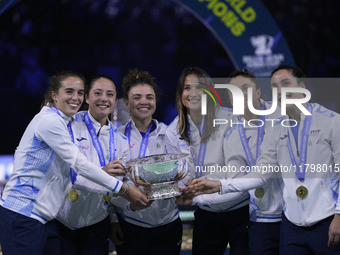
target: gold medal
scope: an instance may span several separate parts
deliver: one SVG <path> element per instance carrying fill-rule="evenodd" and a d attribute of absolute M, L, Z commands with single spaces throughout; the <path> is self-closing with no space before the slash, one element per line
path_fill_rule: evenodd
<path fill-rule="evenodd" d="M 299 186 L 296 190 L 296 194 L 299 198 L 303 199 L 304 198 L 308 195 L 308 189 L 305 187 L 301 185 L 302 186 Z"/>
<path fill-rule="evenodd" d="M 77 200 L 79 196 L 77 192 L 74 188 L 73 186 L 70 192 L 69 191 L 68 197 L 71 202 L 75 202 Z"/>
<path fill-rule="evenodd" d="M 103 195 L 103 199 L 107 202 L 109 202 L 111 199 L 111 197 L 106 195 Z"/>
<path fill-rule="evenodd" d="M 256 188 L 254 194 L 255 192 L 255 196 L 260 199 L 261 198 L 263 198 L 265 193 L 264 189 L 261 187 L 260 188 Z"/>

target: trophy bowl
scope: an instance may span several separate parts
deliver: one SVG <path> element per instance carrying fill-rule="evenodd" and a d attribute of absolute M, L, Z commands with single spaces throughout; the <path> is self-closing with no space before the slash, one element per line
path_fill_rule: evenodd
<path fill-rule="evenodd" d="M 132 168 L 130 171 L 130 176 L 132 181 L 137 184 L 144 184 L 144 193 L 152 200 L 170 198 L 181 194 L 178 187 L 178 181 L 184 178 L 189 173 L 190 158 L 190 154 L 158 154 L 134 159 L 126 162 L 127 166 Z"/>

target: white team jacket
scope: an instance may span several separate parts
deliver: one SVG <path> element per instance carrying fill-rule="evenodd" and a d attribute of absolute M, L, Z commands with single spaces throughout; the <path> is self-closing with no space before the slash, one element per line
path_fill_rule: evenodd
<path fill-rule="evenodd" d="M 256 222 L 280 222 L 282 219 L 282 213 L 284 204 L 283 199 L 283 183 L 281 178 L 269 179 L 265 184 L 261 186 L 265 192 L 263 198 L 257 198 L 254 193 L 255 190 L 249 190 L 250 200 L 249 206 L 250 220 Z M 248 162 L 240 137 L 237 124 L 232 126 L 225 137 L 224 144 L 224 152 L 226 165 L 236 166 L 238 170 L 241 166 L 248 166 Z M 252 155 L 253 162 L 256 163 L 256 152 L 258 129 L 252 122 L 250 127 L 246 120 L 244 129 Z M 280 116 L 280 109 L 278 108 L 273 114 L 266 116 L 266 119 L 278 119 Z M 265 121 L 265 128 L 264 133 L 267 134 L 272 127 L 271 121 Z M 262 100 L 261 103 L 264 104 L 267 110 L 272 106 Z M 233 116 L 234 122 L 238 122 L 237 116 Z M 242 123 L 244 120 L 242 117 Z M 214 195 L 218 197 L 218 194 Z"/>
<path fill-rule="evenodd" d="M 215 118 L 220 119 L 227 120 L 228 124 L 219 124 L 215 126 L 215 134 L 210 136 L 211 137 L 207 143 L 206 151 L 204 159 L 204 168 L 195 167 L 192 165 L 190 169 L 190 176 L 182 180 L 183 184 L 190 179 L 196 178 L 196 171 L 202 170 L 202 177 L 211 179 L 230 178 L 226 176 L 226 172 L 218 171 L 216 166 L 225 166 L 223 146 L 224 137 L 230 127 L 230 121 L 232 117 L 231 109 L 223 107 L 217 107 L 215 111 Z M 233 193 L 216 196 L 214 194 L 210 195 L 202 195 L 198 196 L 193 199 L 193 205 L 198 205 L 201 209 L 213 212 L 221 212 L 234 210 L 249 204 L 249 196 L 247 192 L 241 192 L 239 193 Z M 172 123 L 168 127 L 166 131 L 166 140 L 167 148 L 169 153 L 190 153 L 190 145 L 196 147 L 194 160 L 196 160 L 200 150 L 200 143 L 201 139 L 200 132 L 188 114 L 188 119 L 190 124 L 191 144 L 188 143 L 179 136 L 177 127 L 178 121 L 178 117 L 176 117 Z M 215 171 L 213 173 L 213 168 L 210 167 L 215 167 Z"/>
<path fill-rule="evenodd" d="M 285 203 L 284 210 L 285 216 L 293 223 L 298 226 L 311 226 L 320 221 L 336 213 L 340 213 L 340 205 L 338 199 L 338 188 L 334 189 L 338 185 L 334 185 L 333 180 L 338 184 L 340 160 L 340 115 L 329 110 L 317 104 L 312 104 L 312 120 L 307 150 L 307 161 L 308 167 L 306 171 L 304 185 L 308 190 L 308 196 L 302 199 L 297 197 L 296 190 L 301 184 L 297 178 L 293 169 L 287 146 L 287 132 L 289 132 L 292 148 L 298 165 L 299 159 L 293 135 L 290 128 L 281 126 L 281 120 L 276 122 L 274 128 L 270 129 L 265 136 L 261 149 L 262 153 L 257 162 L 257 166 L 264 170 L 264 166 L 278 166 L 282 168 L 278 175 L 272 173 L 268 171 L 265 173 L 252 173 L 246 176 L 251 178 L 240 178 L 232 180 L 222 180 L 222 189 L 223 193 L 251 189 L 263 185 L 268 177 L 278 177 L 282 176 L 284 184 L 283 197 Z M 301 120 L 299 130 L 299 151 L 300 149 L 301 139 L 305 116 L 301 112 Z M 321 168 L 321 173 L 311 170 Z M 286 116 L 284 118 L 288 119 L 290 117 Z"/>
<path fill-rule="evenodd" d="M 3 207 L 18 213 L 45 223 L 55 218 L 64 200 L 71 188 L 70 173 L 70 167 L 72 167 L 76 173 L 85 177 L 95 182 L 116 193 L 121 189 L 122 182 L 104 172 L 101 168 L 90 162 L 86 158 L 72 142 L 67 126 L 70 118 L 60 112 L 61 116 L 48 106 L 45 106 L 33 119 L 28 126 L 16 150 L 12 176 L 7 183 L 0 203 Z"/>
<path fill-rule="evenodd" d="M 175 203 L 175 198 L 164 200 L 155 200 L 151 205 L 151 206 L 143 210 L 133 211 L 129 208 L 130 203 L 121 198 L 110 201 L 116 206 L 116 211 L 119 212 L 124 220 L 132 224 L 147 228 L 155 227 L 167 224 L 176 220 L 179 216 L 179 212 L 176 204 Z M 157 121 L 158 120 L 152 119 L 153 123 L 156 124 L 156 129 L 149 134 L 149 138 L 147 148 L 145 155 L 146 156 L 157 154 L 162 154 L 167 152 L 164 139 L 165 135 L 166 125 Z M 138 158 L 140 148 L 142 140 L 142 136 L 136 127 L 133 120 L 131 120 L 131 129 L 130 146 L 131 158 Z M 128 178 L 124 178 L 124 182 L 126 182 L 130 185 L 134 185 L 132 181 Z M 124 134 L 125 132 L 126 124 L 118 128 Z M 139 188 L 143 190 L 143 186 Z"/>
<path fill-rule="evenodd" d="M 58 213 L 57 219 L 66 226 L 73 230 L 91 225 L 101 221 L 109 215 L 108 203 L 104 201 L 103 194 L 112 196 L 112 192 L 108 192 L 105 188 L 81 176 L 78 175 L 74 186 L 79 195 L 77 201 L 71 202 L 68 198 L 64 199 L 63 205 Z M 110 160 L 110 124 L 113 128 L 115 145 L 115 158 L 124 157 L 128 160 L 130 159 L 129 145 L 126 137 L 122 135 L 114 125 L 110 122 L 102 127 L 101 124 L 96 121 L 88 111 L 89 117 L 95 130 L 96 134 L 99 134 L 98 138 L 105 158 L 105 163 L 108 164 Z M 84 118 L 86 111 L 76 113 L 75 118 L 72 124 L 75 139 L 75 143 L 81 152 L 90 161 L 101 168 L 98 154 L 95 148 L 90 134 L 86 126 Z M 121 181 L 124 177 L 115 177 Z M 112 199 L 116 199 L 114 196 Z"/>

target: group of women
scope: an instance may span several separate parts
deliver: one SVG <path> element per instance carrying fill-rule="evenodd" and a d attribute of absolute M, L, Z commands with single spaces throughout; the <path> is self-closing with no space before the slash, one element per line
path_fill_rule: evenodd
<path fill-rule="evenodd" d="M 268 182 L 260 188 L 247 192 L 238 192 L 223 194 L 206 194 L 195 197 L 184 188 L 195 178 L 223 179 L 234 178 L 245 173 L 220 172 L 216 173 L 196 171 L 197 166 L 254 165 L 260 154 L 260 147 L 267 127 L 253 125 L 241 128 L 224 125 L 213 125 L 214 119 L 239 121 L 262 118 L 252 114 L 245 102 L 245 115 L 233 117 L 231 109 L 223 107 L 207 96 L 207 112 L 203 116 L 201 112 L 202 94 L 214 92 L 212 80 L 205 71 L 197 67 L 188 67 L 181 72 L 176 89 L 176 106 L 179 114 L 168 127 L 152 118 L 159 95 L 159 89 L 152 76 L 146 71 L 131 70 L 123 80 L 122 88 L 126 106 L 130 113 L 130 121 L 117 129 L 110 121 L 109 116 L 113 111 L 117 97 L 117 86 L 111 78 L 103 75 L 94 77 L 88 87 L 82 75 L 69 71 L 54 74 L 50 80 L 50 87 L 41 109 L 28 126 L 15 153 L 14 170 L 5 188 L 0 204 L 0 241 L 3 254 L 108 254 L 109 238 L 115 243 L 118 254 L 179 254 L 182 240 L 182 225 L 176 204 L 196 205 L 193 239 L 193 254 L 223 254 L 229 242 L 232 254 L 278 254 L 281 214 L 283 209 L 282 190 L 282 181 L 278 179 Z M 182 195 L 178 198 L 150 201 L 143 191 L 143 187 L 133 183 L 127 174 L 125 162 L 130 159 L 164 153 L 190 153 L 194 161 L 189 175 L 180 181 Z M 233 72 L 227 82 L 240 88 L 247 97 L 247 87 L 252 87 L 254 109 L 268 109 L 268 104 L 260 98 L 261 92 L 255 77 L 245 69 Z M 88 105 L 88 111 L 78 111 L 85 100 Z"/>

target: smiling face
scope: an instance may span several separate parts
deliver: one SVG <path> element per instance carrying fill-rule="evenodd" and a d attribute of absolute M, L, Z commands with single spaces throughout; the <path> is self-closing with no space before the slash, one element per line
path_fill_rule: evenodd
<path fill-rule="evenodd" d="M 236 86 L 240 89 L 241 89 L 244 95 L 244 100 L 245 100 L 244 104 L 245 112 L 249 111 L 248 104 L 248 88 L 251 87 L 252 89 L 252 102 L 255 109 L 260 109 L 260 101 L 261 92 L 260 88 L 256 90 L 256 84 L 250 79 L 242 76 L 238 76 L 236 77 L 231 79 L 229 83 Z M 231 103 L 232 105 L 233 103 L 233 98 L 230 91 L 228 91 Z"/>
<path fill-rule="evenodd" d="M 132 87 L 128 92 L 128 98 L 125 102 L 127 108 L 130 112 L 132 119 L 141 121 L 150 120 L 151 123 L 152 116 L 155 111 L 156 107 L 156 97 L 154 89 L 149 85 L 147 84 L 139 84 L 137 85 Z"/>
<path fill-rule="evenodd" d="M 106 124 L 108 116 L 114 110 L 116 99 L 116 88 L 112 81 L 105 78 L 100 78 L 94 82 L 90 90 L 88 95 L 86 97 L 86 101 L 89 105 L 89 110 L 91 114 L 94 118 L 96 120 L 103 125 Z"/>
<path fill-rule="evenodd" d="M 197 75 L 195 74 L 191 74 L 187 75 L 184 82 L 183 89 L 182 98 L 181 96 L 182 103 L 187 109 L 188 113 L 190 113 L 190 111 L 200 111 L 201 109 L 201 97 L 203 93 L 203 92 L 200 88 L 199 90 L 200 85 L 198 84 L 199 80 Z"/>
<path fill-rule="evenodd" d="M 281 108 L 281 89 L 284 87 L 296 87 L 305 88 L 305 87 L 304 83 L 298 83 L 297 78 L 293 76 L 289 70 L 281 69 L 274 73 L 271 78 L 271 88 L 277 87 L 278 99 L 278 103 Z M 286 96 L 287 99 L 291 99 L 304 98 L 304 94 L 302 93 L 287 93 Z M 287 110 L 291 107 L 295 105 L 293 104 L 287 104 Z"/>
<path fill-rule="evenodd" d="M 54 106 L 66 115 L 70 117 L 76 114 L 81 106 L 84 100 L 84 86 L 83 82 L 80 78 L 76 77 L 68 77 L 61 82 L 61 85 L 58 91 L 51 91 L 51 95 L 54 101 Z"/>

